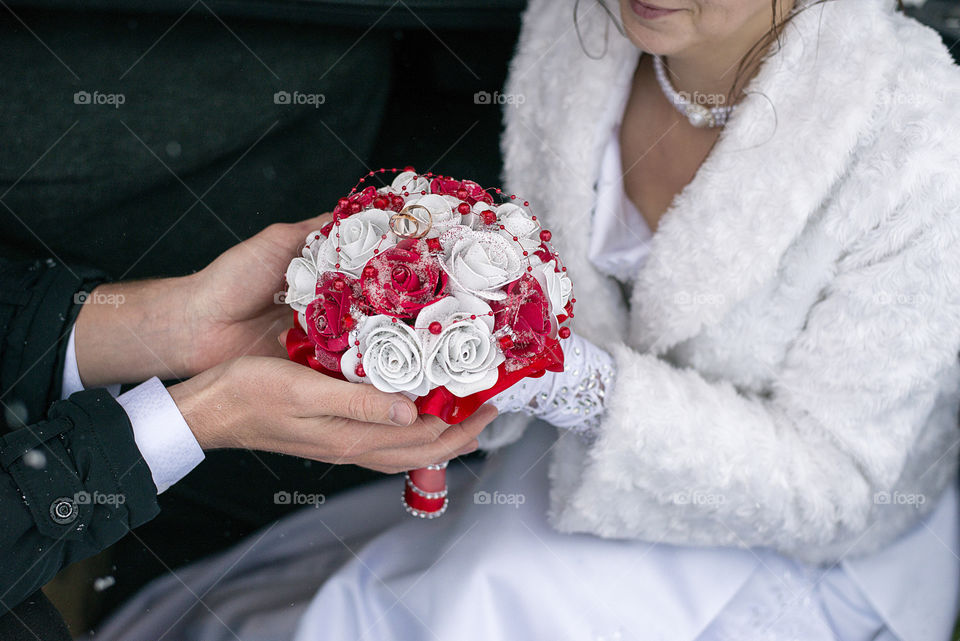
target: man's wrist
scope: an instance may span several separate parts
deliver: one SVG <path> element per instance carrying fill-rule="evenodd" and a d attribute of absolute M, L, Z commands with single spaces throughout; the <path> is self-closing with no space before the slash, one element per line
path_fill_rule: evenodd
<path fill-rule="evenodd" d="M 189 360 L 189 303 L 193 298 L 194 278 L 188 277 L 102 284 L 89 293 L 81 303 L 82 307 L 76 322 L 76 353 L 78 370 L 85 386 L 93 387 L 116 383 L 140 382 L 154 376 L 164 379 L 185 377 L 191 374 Z"/>

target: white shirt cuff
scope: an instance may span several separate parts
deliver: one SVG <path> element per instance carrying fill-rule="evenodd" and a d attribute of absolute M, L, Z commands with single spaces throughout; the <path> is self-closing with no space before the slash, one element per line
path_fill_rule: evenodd
<path fill-rule="evenodd" d="M 162 493 L 185 476 L 204 459 L 204 453 L 169 393 L 157 377 L 152 378 L 116 398 L 129 417 L 137 446 L 150 469 L 158 493 Z"/>
<path fill-rule="evenodd" d="M 204 459 L 204 454 L 169 393 L 158 379 L 155 377 L 119 396 L 120 384 L 105 386 L 109 393 L 115 397 L 128 415 L 139 451 L 150 469 L 157 491 L 161 493 L 184 477 Z M 85 389 L 80 377 L 75 350 L 75 325 L 71 330 L 67 348 L 61 390 L 61 399 L 66 399 L 72 394 Z"/>

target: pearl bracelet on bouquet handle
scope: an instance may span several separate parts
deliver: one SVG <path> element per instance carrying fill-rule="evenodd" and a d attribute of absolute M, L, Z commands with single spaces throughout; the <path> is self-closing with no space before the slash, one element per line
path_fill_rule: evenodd
<path fill-rule="evenodd" d="M 571 334 L 565 347 L 565 367 L 563 372 L 549 372 L 542 377 L 525 379 L 494 397 L 490 402 L 496 406 L 501 413 L 512 412 L 521 412 L 540 419 L 560 428 L 568 429 L 590 442 L 597 434 L 603 416 L 605 394 L 611 388 L 615 374 L 615 362 L 609 353 L 575 334 Z"/>

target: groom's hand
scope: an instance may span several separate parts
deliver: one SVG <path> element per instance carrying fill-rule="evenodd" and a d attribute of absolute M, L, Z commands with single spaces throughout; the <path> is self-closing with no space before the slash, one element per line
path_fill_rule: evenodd
<path fill-rule="evenodd" d="M 81 379 L 87 387 L 116 383 L 138 382 L 155 375 L 163 379 L 190 377 L 226 360 L 244 355 L 286 356 L 283 348 L 277 344 L 276 335 L 292 325 L 293 311 L 280 300 L 286 268 L 309 232 L 322 228 L 332 217 L 329 213 L 299 223 L 271 225 L 253 237 L 231 248 L 198 273 L 185 277 L 107 284 L 97 287 L 87 298 L 76 322 L 76 353 Z"/>
<path fill-rule="evenodd" d="M 242 448 L 278 452 L 330 463 L 350 463 L 389 473 L 413 469 L 447 460 L 477 449 L 477 435 L 498 415 L 494 407 L 486 406 L 461 424 L 449 426 L 433 416 L 417 416 L 416 406 L 402 395 L 384 393 L 369 385 L 342 382 L 285 359 L 265 357 L 242 357 L 217 366 L 189 380 L 168 389 L 202 448 Z"/>

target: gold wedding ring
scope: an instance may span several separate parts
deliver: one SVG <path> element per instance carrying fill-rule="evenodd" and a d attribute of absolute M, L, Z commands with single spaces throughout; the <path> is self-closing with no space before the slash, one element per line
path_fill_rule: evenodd
<path fill-rule="evenodd" d="M 412 204 L 405 207 L 398 213 L 393 214 L 390 219 L 390 228 L 396 236 L 409 239 L 420 239 L 426 236 L 431 230 L 433 219 L 432 214 L 428 208 L 424 206 L 416 204 Z M 427 214 L 429 220 L 425 223 L 415 216 L 409 212 L 415 209 L 423 209 Z M 425 224 L 425 228 L 421 230 L 421 227 Z"/>

